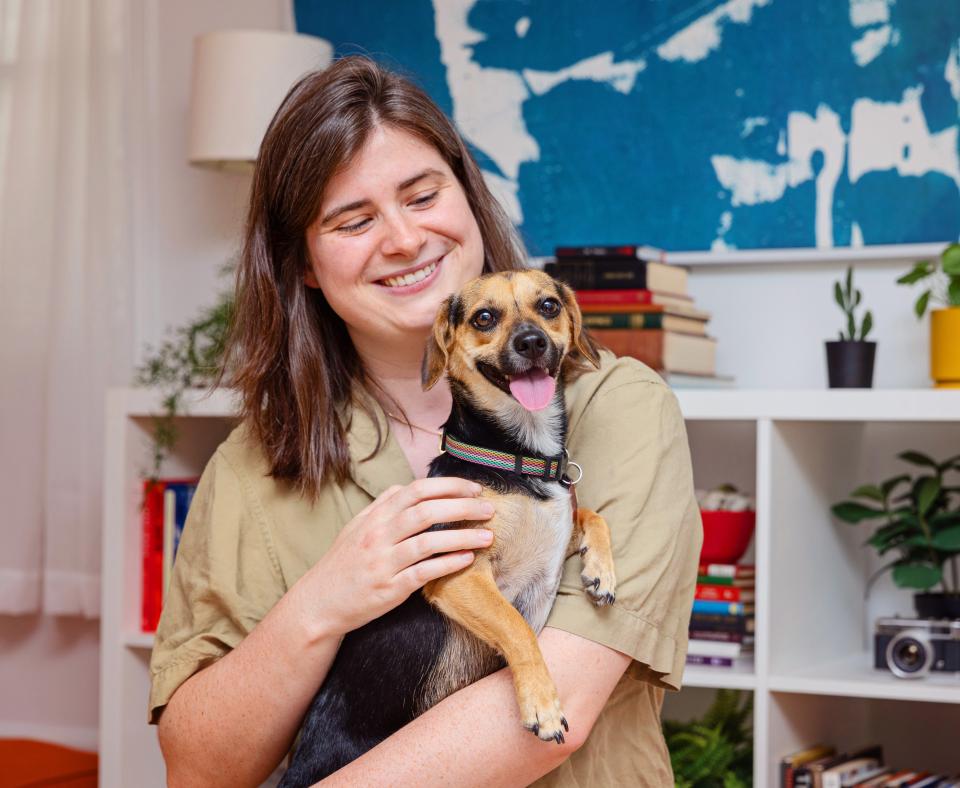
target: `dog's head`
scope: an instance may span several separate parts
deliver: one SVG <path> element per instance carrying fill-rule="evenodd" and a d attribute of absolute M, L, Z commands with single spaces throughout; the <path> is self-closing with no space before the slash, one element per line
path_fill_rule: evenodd
<path fill-rule="evenodd" d="M 541 410 L 552 401 L 557 381 L 585 368 L 585 360 L 599 367 L 598 350 L 583 328 L 581 314 L 572 289 L 537 269 L 486 274 L 469 282 L 460 293 L 452 295 L 441 305 L 427 347 L 422 370 L 422 382 L 425 389 L 431 388 L 446 370 L 450 379 L 464 385 L 481 406 L 488 410 L 497 410 L 508 396 L 528 410 Z"/>

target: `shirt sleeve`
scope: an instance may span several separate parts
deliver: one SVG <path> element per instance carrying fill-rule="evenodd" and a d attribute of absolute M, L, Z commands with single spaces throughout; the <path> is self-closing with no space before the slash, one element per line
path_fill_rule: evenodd
<path fill-rule="evenodd" d="M 266 523 L 265 515 L 250 485 L 239 476 L 221 448 L 209 462 L 199 482 L 183 530 L 150 661 L 150 687 L 148 721 L 155 725 L 162 710 L 178 687 L 192 675 L 211 664 L 238 645 L 283 594 L 282 576 Z"/>
<path fill-rule="evenodd" d="M 568 631 L 634 657 L 628 673 L 662 688 L 679 690 L 686 658 L 688 631 L 702 539 L 702 526 L 694 489 L 688 441 L 684 421 L 675 395 L 665 383 L 624 364 L 624 374 L 610 375 L 594 392 L 570 432 L 568 447 L 571 459 L 583 466 L 583 478 L 577 486 L 578 505 L 601 514 L 610 529 L 617 581 L 616 600 L 612 606 L 597 608 L 588 600 L 580 581 L 581 558 L 576 554 L 566 561 L 558 596 L 546 625 Z"/>

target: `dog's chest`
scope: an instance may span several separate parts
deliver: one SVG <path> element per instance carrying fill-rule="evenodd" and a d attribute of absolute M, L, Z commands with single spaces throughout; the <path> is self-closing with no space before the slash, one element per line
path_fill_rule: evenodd
<path fill-rule="evenodd" d="M 557 590 L 573 527 L 571 498 L 568 491 L 558 485 L 550 485 L 554 490 L 554 496 L 543 501 L 524 495 L 506 495 L 496 499 L 497 513 L 496 539 L 493 548 L 493 562 L 494 576 L 503 596 L 517 607 L 534 630 L 539 632 L 546 620 Z"/>

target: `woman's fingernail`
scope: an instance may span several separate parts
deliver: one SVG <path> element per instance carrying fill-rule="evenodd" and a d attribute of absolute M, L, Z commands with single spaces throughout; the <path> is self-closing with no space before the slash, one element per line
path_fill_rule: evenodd
<path fill-rule="evenodd" d="M 494 513 L 495 509 L 492 504 L 487 502 L 480 503 L 480 510 L 482 514 L 491 515 Z"/>
<path fill-rule="evenodd" d="M 485 543 L 490 544 L 493 540 L 494 535 L 492 531 L 484 529 L 481 529 L 481 540 Z"/>

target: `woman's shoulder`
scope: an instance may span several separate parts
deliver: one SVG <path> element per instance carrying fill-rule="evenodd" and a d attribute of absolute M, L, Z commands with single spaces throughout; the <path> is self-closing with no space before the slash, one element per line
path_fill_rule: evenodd
<path fill-rule="evenodd" d="M 572 417 L 580 413 L 595 399 L 624 386 L 640 386 L 641 390 L 649 388 L 651 395 L 655 396 L 672 391 L 660 375 L 649 366 L 632 357 L 618 357 L 608 350 L 600 350 L 600 368 L 592 368 L 567 385 L 564 390 L 568 414 Z"/>
<path fill-rule="evenodd" d="M 213 456 L 214 461 L 225 462 L 237 476 L 243 480 L 252 480 L 271 476 L 269 464 L 261 443 L 257 439 L 248 423 L 242 422 L 233 428 L 227 437 L 217 448 Z"/>

